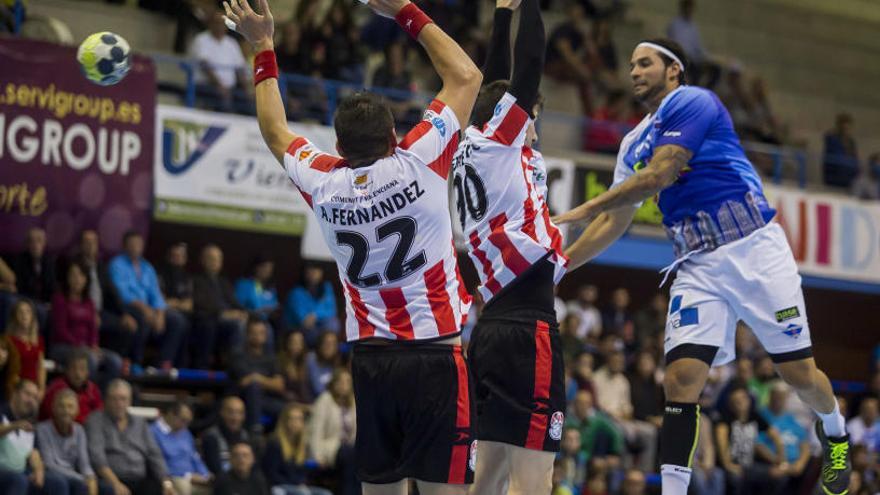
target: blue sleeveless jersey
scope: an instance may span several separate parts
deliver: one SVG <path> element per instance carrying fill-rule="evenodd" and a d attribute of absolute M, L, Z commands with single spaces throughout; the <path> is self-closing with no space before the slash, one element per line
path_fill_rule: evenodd
<path fill-rule="evenodd" d="M 622 141 L 615 170 L 614 187 L 649 163 L 656 147 L 671 144 L 681 146 L 692 152 L 692 157 L 676 182 L 659 193 L 656 200 L 664 218 L 663 223 L 674 246 L 677 258 L 691 251 L 715 249 L 719 246 L 745 237 L 768 223 L 777 213 L 769 205 L 764 195 L 761 181 L 741 146 L 728 112 L 715 94 L 706 89 L 690 86 L 681 86 L 666 96 L 655 114 L 646 116 Z"/>

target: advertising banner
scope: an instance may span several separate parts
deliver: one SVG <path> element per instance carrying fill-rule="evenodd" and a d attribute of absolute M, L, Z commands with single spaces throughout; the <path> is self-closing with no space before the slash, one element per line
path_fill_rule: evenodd
<path fill-rule="evenodd" d="M 785 230 L 795 257 L 803 274 L 853 281 L 872 283 L 880 283 L 880 204 L 852 199 L 840 195 L 822 194 L 795 189 L 766 185 L 765 191 L 769 201 L 778 210 L 777 219 Z"/>
<path fill-rule="evenodd" d="M 302 236 L 310 209 L 283 169 L 265 145 L 255 118 L 185 108 L 160 105 L 157 110 L 155 165 L 155 197 L 154 215 L 157 220 L 241 230 Z M 310 138 L 320 149 L 335 150 L 335 136 L 332 129 L 325 126 L 291 123 L 291 130 Z"/>
<path fill-rule="evenodd" d="M 148 227 L 151 195 L 156 82 L 155 67 L 150 59 L 133 54 L 131 71 L 119 84 L 103 87 L 88 81 L 81 73 L 74 48 L 31 40 L 0 38 L 0 223 L 3 233 L 0 237 L 0 253 L 23 250 L 26 231 L 34 226 L 46 229 L 49 251 L 65 251 L 75 242 L 81 229 L 94 229 L 99 232 L 103 250 L 118 251 L 124 231 L 134 229 L 145 235 Z"/>

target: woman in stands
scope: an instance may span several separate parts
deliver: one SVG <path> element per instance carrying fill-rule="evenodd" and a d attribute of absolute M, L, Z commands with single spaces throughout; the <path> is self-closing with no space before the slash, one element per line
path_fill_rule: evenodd
<path fill-rule="evenodd" d="M 307 365 L 312 393 L 316 396 L 320 395 L 326 388 L 331 378 L 334 371 L 339 364 L 340 360 L 338 337 L 335 333 L 324 333 L 319 338 L 316 350 L 309 353 L 307 357 Z"/>
<path fill-rule="evenodd" d="M 61 280 L 61 290 L 55 293 L 52 299 L 52 311 L 53 331 L 50 338 L 50 357 L 57 363 L 66 363 L 69 355 L 77 348 L 83 347 L 89 350 L 89 375 L 102 387 L 121 374 L 122 358 L 117 353 L 99 348 L 99 318 L 92 299 L 88 297 L 90 280 L 87 275 L 88 269 L 79 262 L 70 262 L 65 275 Z M 100 366 L 102 372 L 99 377 L 96 373 Z"/>
<path fill-rule="evenodd" d="M 16 349 L 7 338 L 0 337 L 0 403 L 7 403 L 11 397 L 14 387 L 20 379 L 20 360 Z"/>
<path fill-rule="evenodd" d="M 356 431 L 355 399 L 351 374 L 344 368 L 336 368 L 326 390 L 318 398 L 313 406 L 310 439 L 311 449 L 314 458 L 319 465 L 326 468 L 336 468 L 344 481 L 346 488 L 342 493 L 359 493 L 354 464 L 354 446 Z"/>
<path fill-rule="evenodd" d="M 44 363 L 45 345 L 43 338 L 39 333 L 39 328 L 35 310 L 33 305 L 28 299 L 21 299 L 13 305 L 6 326 L 6 335 L 10 342 L 15 348 L 20 359 L 20 378 L 30 380 L 38 385 L 41 397 L 45 393 L 46 385 L 46 372 Z"/>
<path fill-rule="evenodd" d="M 279 418 L 274 431 L 266 447 L 263 458 L 263 467 L 264 473 L 272 489 L 273 495 L 332 495 L 327 489 L 307 486 L 308 470 L 307 464 L 314 464 L 314 461 L 307 460 L 308 443 L 305 412 L 301 405 L 291 404 L 284 408 Z"/>
<path fill-rule="evenodd" d="M 295 331 L 289 333 L 284 340 L 281 351 L 278 356 L 278 365 L 285 380 L 285 387 L 284 398 L 289 401 L 305 404 L 311 404 L 314 399 L 311 389 L 311 383 L 309 369 L 306 365 L 306 360 L 308 353 L 302 333 Z"/>

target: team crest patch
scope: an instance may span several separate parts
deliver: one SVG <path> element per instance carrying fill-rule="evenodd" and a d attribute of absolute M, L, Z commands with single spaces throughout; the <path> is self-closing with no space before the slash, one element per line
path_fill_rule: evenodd
<path fill-rule="evenodd" d="M 307 149 L 306 150 L 302 150 L 299 154 L 298 158 L 300 161 L 304 160 L 309 157 L 312 153 L 312 151 Z"/>
<path fill-rule="evenodd" d="M 551 417 L 550 425 L 549 430 L 549 435 L 551 439 L 556 441 L 560 440 L 562 436 L 562 432 L 564 421 L 564 414 L 560 411 L 556 411 Z"/>
<path fill-rule="evenodd" d="M 788 308 L 775 312 L 775 317 L 777 322 L 780 323 L 800 316 L 799 309 L 796 305 L 792 307 Z"/>
<path fill-rule="evenodd" d="M 473 472 L 475 472 L 475 470 L 477 459 L 477 447 L 478 441 L 474 440 L 471 444 L 470 449 L 468 465 L 469 469 Z"/>
<path fill-rule="evenodd" d="M 796 324 L 789 324 L 783 332 L 784 334 L 797 339 L 803 331 L 803 326 Z"/>
<path fill-rule="evenodd" d="M 440 133 L 441 137 L 445 137 L 446 131 L 446 125 L 444 121 L 439 117 L 434 117 L 431 122 L 433 126 L 437 128 L 439 133 Z"/>
<path fill-rule="evenodd" d="M 356 176 L 354 181 L 354 185 L 357 186 L 362 186 L 366 184 L 368 180 L 368 175 L 366 174 L 361 174 L 363 175 Z"/>

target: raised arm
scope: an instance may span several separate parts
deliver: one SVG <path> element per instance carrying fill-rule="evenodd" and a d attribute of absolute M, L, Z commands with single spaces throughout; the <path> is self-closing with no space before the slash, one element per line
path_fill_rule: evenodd
<path fill-rule="evenodd" d="M 521 0 L 497 0 L 494 15 L 492 32 L 487 50 L 486 60 L 482 70 L 484 83 L 489 83 L 499 80 L 509 80 L 511 71 L 510 28 L 513 14 Z"/>
<path fill-rule="evenodd" d="M 533 117 L 533 109 L 537 99 L 541 78 L 543 72 L 546 40 L 544 26 L 537 0 L 522 0 L 520 19 L 514 51 L 514 68 L 510 93 L 517 98 L 517 104 Z"/>
<path fill-rule="evenodd" d="M 575 222 L 588 222 L 603 212 L 638 203 L 651 197 L 673 184 L 678 178 L 692 156 L 692 152 L 678 145 L 664 145 L 658 147 L 648 166 L 634 174 L 620 185 L 592 199 L 573 209 L 554 218 L 554 222 L 560 224 Z"/>
<path fill-rule="evenodd" d="M 255 96 L 258 122 L 261 133 L 268 147 L 277 160 L 283 164 L 284 154 L 290 144 L 298 136 L 289 129 L 282 99 L 277 80 L 278 70 L 274 52 L 274 20 L 268 4 L 268 0 L 259 0 L 260 14 L 254 11 L 246 0 L 230 0 L 223 3 L 226 15 L 235 25 L 236 31 L 243 35 L 253 46 L 257 54 L 254 63 Z"/>

